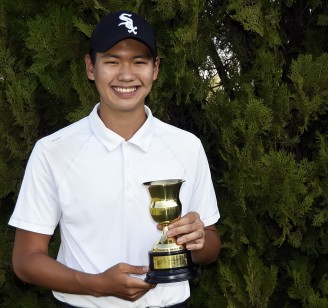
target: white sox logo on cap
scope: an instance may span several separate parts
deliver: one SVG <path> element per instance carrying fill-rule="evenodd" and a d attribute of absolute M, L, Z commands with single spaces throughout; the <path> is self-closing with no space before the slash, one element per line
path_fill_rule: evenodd
<path fill-rule="evenodd" d="M 123 21 L 122 23 L 118 24 L 118 26 L 124 25 L 128 30 L 129 33 L 137 34 L 136 29 L 137 31 L 137 27 L 134 27 L 133 22 L 133 20 L 129 17 L 133 16 L 130 14 L 124 13 L 119 16 L 119 19 Z"/>

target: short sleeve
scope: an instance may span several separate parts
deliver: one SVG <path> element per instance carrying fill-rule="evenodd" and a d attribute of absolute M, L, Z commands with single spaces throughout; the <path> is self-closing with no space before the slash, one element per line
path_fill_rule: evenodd
<path fill-rule="evenodd" d="M 58 202 L 57 186 L 55 182 L 49 162 L 47 158 L 47 150 L 42 146 L 42 142 L 38 141 L 35 146 L 28 161 L 24 176 L 17 201 L 14 211 L 9 221 L 9 225 L 26 230 L 43 234 L 52 235 L 60 219 L 61 211 Z"/>
<path fill-rule="evenodd" d="M 199 148 L 199 150 L 195 178 L 192 197 L 191 201 L 190 210 L 198 212 L 205 225 L 206 226 L 211 225 L 216 223 L 220 217 L 220 214 L 218 208 L 216 196 L 211 176 L 211 174 L 206 154 L 202 145 Z"/>

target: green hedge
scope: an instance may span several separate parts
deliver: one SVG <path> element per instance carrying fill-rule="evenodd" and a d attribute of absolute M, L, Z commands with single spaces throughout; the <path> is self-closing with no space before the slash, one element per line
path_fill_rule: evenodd
<path fill-rule="evenodd" d="M 130 9 L 144 15 L 154 26 L 157 32 L 159 52 L 162 58 L 160 75 L 147 102 L 157 117 L 195 133 L 202 139 L 209 159 L 222 217 L 217 225 L 222 241 L 222 249 L 218 263 L 201 267 L 201 276 L 192 282 L 192 307 L 328 307 L 328 116 L 328 2 L 323 0 L 300 1 L 292 0 L 273 1 L 267 0 L 162 0 L 107 1 L 103 0 L 46 1 L 0 0 L 0 255 L 0 307 L 54 307 L 50 291 L 20 283 L 14 276 L 11 265 L 11 254 L 14 232 L 7 224 L 15 202 L 28 156 L 36 140 L 86 115 L 97 100 L 96 90 L 86 77 L 83 58 L 87 50 L 87 40 L 98 19 L 108 12 L 119 9 Z M 57 234 L 51 245 L 51 254 L 56 255 L 58 239 Z"/>

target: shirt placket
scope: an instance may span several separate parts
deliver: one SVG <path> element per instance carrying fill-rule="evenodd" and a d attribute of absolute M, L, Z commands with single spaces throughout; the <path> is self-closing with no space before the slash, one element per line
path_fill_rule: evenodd
<path fill-rule="evenodd" d="M 133 205 L 133 181 L 131 165 L 130 152 L 130 145 L 126 142 L 124 142 L 123 145 L 124 168 L 124 205 L 129 206 Z"/>

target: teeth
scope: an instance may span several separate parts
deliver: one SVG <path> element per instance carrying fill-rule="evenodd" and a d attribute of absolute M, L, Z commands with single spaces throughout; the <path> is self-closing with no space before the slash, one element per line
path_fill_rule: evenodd
<path fill-rule="evenodd" d="M 136 87 L 126 88 L 118 87 L 114 87 L 114 90 L 120 93 L 131 93 L 135 92 L 137 88 Z"/>

